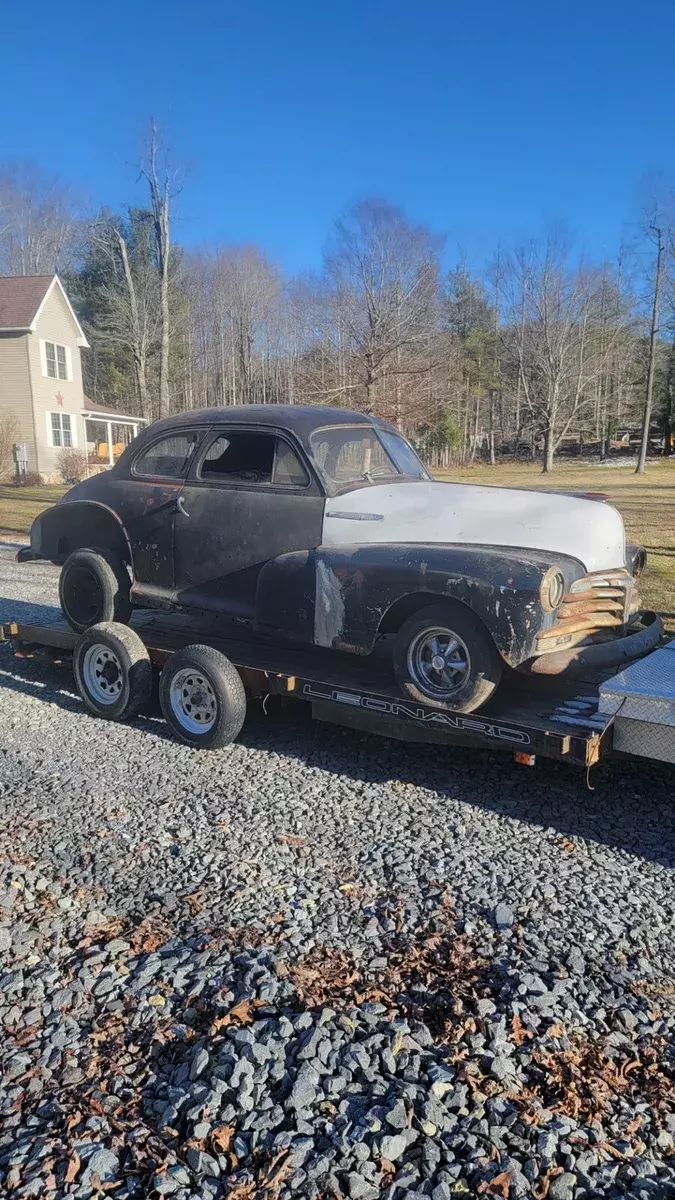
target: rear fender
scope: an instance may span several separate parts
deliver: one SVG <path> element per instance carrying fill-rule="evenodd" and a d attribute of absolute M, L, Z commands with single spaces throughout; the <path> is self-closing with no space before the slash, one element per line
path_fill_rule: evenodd
<path fill-rule="evenodd" d="M 87 548 L 106 550 L 115 553 L 133 568 L 133 560 L 131 546 L 122 522 L 114 511 L 100 502 L 86 501 L 65 501 L 46 510 L 36 518 L 31 528 L 31 552 L 37 556 L 61 565 L 75 549 Z"/>

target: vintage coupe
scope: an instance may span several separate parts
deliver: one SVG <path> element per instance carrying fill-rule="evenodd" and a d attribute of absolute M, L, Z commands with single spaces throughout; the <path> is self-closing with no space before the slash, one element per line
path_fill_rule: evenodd
<path fill-rule="evenodd" d="M 626 545 L 622 518 L 612 506 L 579 495 L 435 482 L 408 443 L 389 423 L 355 412 L 329 408 L 274 405 L 200 410 L 156 422 L 135 439 L 113 468 L 73 487 L 57 505 L 38 517 L 31 531 L 31 554 L 61 564 L 60 596 L 64 617 L 78 632 L 102 621 L 128 622 L 134 606 L 217 614 L 254 634 L 365 656 L 385 637 L 391 644 L 394 672 L 402 692 L 428 705 L 470 712 L 488 701 L 505 668 L 560 673 L 575 659 L 597 653 L 608 666 L 647 650 L 658 640 L 658 623 L 632 636 L 629 628 L 637 612 L 636 579 L 645 563 L 644 550 Z"/>

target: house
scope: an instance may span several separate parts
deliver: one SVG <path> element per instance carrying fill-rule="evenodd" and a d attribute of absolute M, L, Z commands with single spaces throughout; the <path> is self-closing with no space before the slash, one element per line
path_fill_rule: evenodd
<path fill-rule="evenodd" d="M 0 277 L 0 416 L 13 416 L 16 426 L 15 442 L 26 445 L 28 472 L 39 472 L 45 481 L 60 481 L 59 456 L 63 449 L 73 447 L 86 453 L 89 470 L 109 466 L 144 423 L 142 419 L 90 401 L 84 396 L 80 352 L 88 343 L 63 286 L 57 275 Z"/>

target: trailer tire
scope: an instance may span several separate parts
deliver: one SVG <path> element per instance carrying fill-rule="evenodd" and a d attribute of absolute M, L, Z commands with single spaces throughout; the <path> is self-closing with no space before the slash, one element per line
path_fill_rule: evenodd
<path fill-rule="evenodd" d="M 125 564 L 114 554 L 94 549 L 79 549 L 72 552 L 66 559 L 62 567 L 59 579 L 59 599 L 64 618 L 77 633 L 104 622 L 127 623 L 131 615 L 130 580 Z"/>
<path fill-rule="evenodd" d="M 160 677 L 159 694 L 163 715 L 173 731 L 180 740 L 195 748 L 216 749 L 231 743 L 239 734 L 246 715 L 246 695 L 240 675 L 230 660 L 218 650 L 206 645 L 191 645 L 174 653 L 165 666 Z"/>
<path fill-rule="evenodd" d="M 73 667 L 79 693 L 90 712 L 107 720 L 122 721 L 132 719 L 149 703 L 152 686 L 152 667 L 146 646 L 136 632 L 125 625 L 113 622 L 104 622 L 85 630 L 76 644 L 73 656 Z"/>
<path fill-rule="evenodd" d="M 501 659 L 489 633 L 477 616 L 465 606 L 456 602 L 449 602 L 424 608 L 407 619 L 397 633 L 393 648 L 393 665 L 398 684 L 408 696 L 431 707 L 467 713 L 474 712 L 489 699 L 500 682 L 502 671 Z"/>

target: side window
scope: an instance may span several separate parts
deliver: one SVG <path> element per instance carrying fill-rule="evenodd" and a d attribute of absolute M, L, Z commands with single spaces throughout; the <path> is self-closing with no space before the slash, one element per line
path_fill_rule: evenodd
<path fill-rule="evenodd" d="M 304 487 L 310 482 L 307 472 L 291 447 L 283 440 L 272 434 L 246 431 L 228 431 L 217 436 L 207 449 L 198 472 L 199 479 L 262 484 L 286 487 Z"/>
<path fill-rule="evenodd" d="M 283 486 L 301 488 L 308 487 L 310 480 L 307 471 L 292 447 L 279 437 L 276 441 L 276 450 L 274 467 L 273 482 L 275 486 Z"/>
<path fill-rule="evenodd" d="M 149 447 L 136 458 L 133 465 L 133 474 L 146 477 L 183 478 L 188 462 L 200 435 L 192 431 L 186 431 L 160 440 Z"/>

